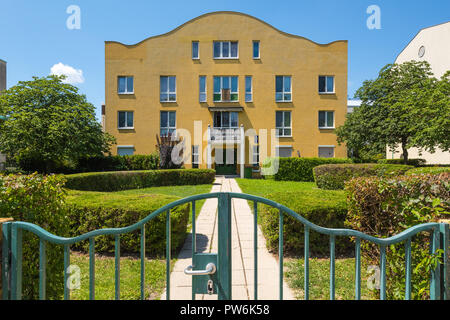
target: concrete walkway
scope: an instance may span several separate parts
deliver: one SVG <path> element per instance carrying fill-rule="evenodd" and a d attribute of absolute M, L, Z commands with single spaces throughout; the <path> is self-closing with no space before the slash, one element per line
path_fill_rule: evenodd
<path fill-rule="evenodd" d="M 232 300 L 252 300 L 254 288 L 253 219 L 253 215 L 247 201 L 242 199 L 232 199 Z M 258 226 L 258 299 L 273 300 L 279 299 L 279 268 L 277 258 L 267 251 L 264 238 Z M 196 220 L 197 246 L 197 252 L 217 252 L 217 199 L 207 199 L 204 204 Z M 171 300 L 192 300 L 192 277 L 184 274 L 183 270 L 191 263 L 192 237 L 188 236 L 180 253 L 171 274 Z M 234 178 L 217 177 L 213 186 L 211 192 L 242 192 Z M 283 285 L 283 295 L 285 300 L 292 300 L 294 296 L 292 292 L 284 282 Z M 196 294 L 196 300 L 216 300 L 218 295 L 202 295 Z M 164 292 L 160 299 L 166 299 Z"/>

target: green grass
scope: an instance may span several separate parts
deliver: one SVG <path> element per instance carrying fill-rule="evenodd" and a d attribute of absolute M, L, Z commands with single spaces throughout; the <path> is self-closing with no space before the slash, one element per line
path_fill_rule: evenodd
<path fill-rule="evenodd" d="M 115 299 L 115 261 L 114 257 L 96 256 L 95 263 L 95 296 L 96 300 L 111 300 Z M 140 299 L 140 259 L 131 257 L 122 257 L 120 261 L 120 299 L 125 300 L 135 300 Z M 146 259 L 145 266 L 145 299 L 159 299 L 165 287 L 165 260 L 150 260 Z M 80 268 L 81 276 L 81 282 L 80 289 L 71 290 L 71 299 L 76 300 L 89 300 L 89 255 L 76 253 L 72 253 L 70 258 L 72 265 L 76 265 Z"/>
<path fill-rule="evenodd" d="M 311 258 L 309 261 L 309 300 L 326 300 L 330 299 L 330 295 L 329 291 L 330 287 L 329 279 L 330 273 L 330 264 L 329 259 L 321 259 Z M 355 300 L 355 258 L 342 258 L 335 260 L 335 300 Z M 304 299 L 304 259 L 286 259 L 285 264 L 285 279 L 294 292 L 296 299 Z M 367 273 L 367 269 L 361 265 L 361 299 L 366 300 L 373 299 L 373 295 L 367 285 L 367 279 L 371 276 Z"/>
<path fill-rule="evenodd" d="M 299 192 L 306 198 L 310 197 L 337 200 L 345 199 L 345 194 L 343 190 L 323 190 L 318 188 L 314 182 L 279 181 L 268 179 L 236 179 L 242 191 L 245 193 L 263 197 L 267 197 L 269 194 L 277 192 Z"/>
<path fill-rule="evenodd" d="M 130 208 L 145 208 L 147 203 L 151 203 L 153 195 L 159 194 L 177 196 L 182 198 L 198 194 L 209 193 L 212 185 L 187 185 L 183 186 L 156 187 L 115 192 L 100 192 L 68 190 L 67 199 L 68 204 L 81 204 L 87 207 L 96 207 L 100 204 L 107 207 L 121 207 L 125 204 Z M 115 258 L 97 254 L 95 264 L 96 271 L 95 280 L 95 291 L 96 299 L 110 300 L 115 298 Z M 140 259 L 132 257 L 121 257 L 121 278 L 120 298 L 124 300 L 131 300 L 140 299 Z M 146 267 L 145 276 L 145 291 L 146 299 L 159 299 L 165 287 L 165 272 L 166 268 L 164 259 L 152 259 L 145 262 Z M 81 270 L 81 289 L 71 291 L 71 299 L 80 300 L 89 300 L 89 255 L 72 252 L 71 257 L 71 263 L 79 266 Z M 196 204 L 196 215 L 198 215 L 205 200 L 198 200 Z M 177 259 L 171 259 L 172 267 Z M 191 216 L 188 224 L 191 225 Z"/>
<path fill-rule="evenodd" d="M 81 204 L 87 207 L 97 207 L 101 202 L 103 206 L 110 207 L 122 207 L 125 202 L 127 204 L 128 208 L 145 209 L 147 203 L 152 202 L 152 195 L 159 194 L 177 196 L 183 198 L 198 194 L 209 193 L 213 185 L 205 184 L 207 185 L 196 185 L 174 186 L 155 187 L 129 190 L 114 192 L 102 192 L 88 191 L 68 190 L 67 203 L 72 204 Z M 205 200 L 196 201 L 196 216 L 198 215 Z M 189 226 L 191 223 L 191 215 L 189 218 Z"/>

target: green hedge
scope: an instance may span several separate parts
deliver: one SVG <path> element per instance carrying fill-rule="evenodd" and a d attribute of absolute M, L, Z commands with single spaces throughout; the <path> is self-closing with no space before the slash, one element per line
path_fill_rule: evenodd
<path fill-rule="evenodd" d="M 114 156 L 105 156 L 87 157 L 79 159 L 76 170 L 79 172 L 91 172 L 114 171 L 144 170 L 154 170 L 158 169 L 159 165 L 159 155 L 156 153 L 148 155 L 136 155 Z"/>
<path fill-rule="evenodd" d="M 35 224 L 58 236 L 68 236 L 68 226 L 66 218 L 67 210 L 65 203 L 66 194 L 63 188 L 64 182 L 64 177 L 59 175 L 45 176 L 33 174 L 31 175 L 0 175 L 0 217 L 11 217 L 16 221 L 22 221 Z M 24 231 L 23 236 L 22 292 L 24 299 L 39 299 L 38 285 L 39 275 L 39 238 L 30 232 Z M 60 299 L 63 292 L 63 285 L 64 255 L 62 246 L 53 244 L 47 242 L 46 250 L 47 264 L 46 274 L 47 280 L 46 284 L 47 288 L 46 293 L 48 299 Z"/>
<path fill-rule="evenodd" d="M 402 159 L 381 159 L 377 161 L 380 164 L 404 164 L 404 160 Z M 407 165 L 415 166 L 416 167 L 422 165 L 423 165 L 427 162 L 426 161 L 425 159 L 408 159 L 407 161 Z"/>
<path fill-rule="evenodd" d="M 210 184 L 215 180 L 215 171 L 210 169 L 171 169 L 169 170 L 130 171 L 105 172 L 83 173 L 80 174 L 66 175 L 67 182 L 65 186 L 70 189 L 90 191 L 116 191 L 160 186 Z"/>
<path fill-rule="evenodd" d="M 330 191 L 308 192 L 289 191 L 287 192 L 279 192 L 268 194 L 266 198 L 273 200 L 291 209 L 309 221 L 322 227 L 337 228 L 343 228 L 347 211 L 347 207 L 345 197 L 341 191 Z M 266 241 L 266 245 L 269 251 L 274 252 L 278 252 L 279 227 L 279 209 L 264 205 L 259 205 L 260 225 Z M 284 254 L 298 254 L 302 255 L 304 251 L 304 226 L 297 220 L 286 214 L 284 220 Z M 312 231 L 310 233 L 310 251 L 312 255 L 324 255 L 329 254 L 329 237 Z M 336 237 L 336 248 L 340 253 L 347 252 L 351 245 L 350 239 L 342 237 Z"/>
<path fill-rule="evenodd" d="M 274 179 L 280 181 L 295 181 L 314 182 L 313 168 L 320 165 L 327 164 L 352 163 L 352 159 L 326 158 L 296 158 L 293 157 L 289 158 L 279 158 L 278 167 L 278 171 L 274 173 Z M 263 171 L 272 165 L 275 158 L 268 158 L 263 164 Z"/>
<path fill-rule="evenodd" d="M 346 185 L 346 190 L 348 194 L 348 213 L 346 221 L 346 225 L 351 228 L 376 237 L 391 237 L 415 225 L 435 221 L 439 218 L 447 217 L 450 210 L 450 173 L 444 172 L 439 174 L 430 174 L 405 176 L 399 176 L 395 178 L 373 177 L 356 178 L 349 181 Z M 430 238 L 428 233 L 421 233 L 414 236 L 412 240 L 412 298 L 421 300 L 429 298 L 429 284 L 430 268 L 436 261 L 437 257 L 430 256 L 429 249 Z M 387 247 L 387 299 L 403 299 L 405 287 L 405 251 L 404 243 Z M 378 265 L 380 255 L 379 246 L 365 241 L 361 243 L 361 253 L 368 263 Z"/>
<path fill-rule="evenodd" d="M 180 199 L 180 197 L 164 195 L 122 195 L 106 193 L 97 193 L 97 201 L 92 201 L 92 194 L 90 195 L 91 201 L 83 201 L 83 197 L 79 197 L 72 200 L 68 216 L 70 223 L 70 230 L 71 236 L 75 236 L 98 229 L 127 227 L 141 220 L 156 210 L 167 204 Z M 165 233 L 166 223 L 166 214 L 163 212 L 146 224 L 146 253 L 150 255 L 156 255 L 160 256 L 165 254 L 166 237 Z M 179 248 L 185 240 L 191 205 L 187 203 L 176 207 L 171 210 L 171 237 L 173 250 Z M 140 230 L 120 236 L 121 253 L 139 253 L 140 247 Z M 96 253 L 114 253 L 114 236 L 100 236 L 95 238 L 95 245 Z M 89 242 L 85 241 L 71 247 L 87 252 L 89 248 Z"/>
<path fill-rule="evenodd" d="M 423 174 L 436 174 L 444 172 L 450 172 L 450 167 L 420 167 L 418 168 L 414 168 L 406 172 L 406 175 Z"/>
<path fill-rule="evenodd" d="M 402 165 L 378 164 L 328 164 L 315 167 L 313 170 L 314 174 L 314 179 L 318 187 L 322 189 L 335 190 L 344 189 L 345 182 L 353 178 L 359 177 L 378 176 L 391 177 L 405 174 L 409 170 L 413 168 L 412 166 Z"/>

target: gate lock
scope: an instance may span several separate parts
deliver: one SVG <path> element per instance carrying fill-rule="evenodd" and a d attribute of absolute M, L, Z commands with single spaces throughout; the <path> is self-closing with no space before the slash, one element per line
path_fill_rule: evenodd
<path fill-rule="evenodd" d="M 218 284 L 216 270 L 217 272 L 217 254 L 205 253 L 196 253 L 192 260 L 193 264 L 189 266 L 184 269 L 184 274 L 192 276 L 192 289 L 195 294 L 217 294 L 217 286 Z"/>

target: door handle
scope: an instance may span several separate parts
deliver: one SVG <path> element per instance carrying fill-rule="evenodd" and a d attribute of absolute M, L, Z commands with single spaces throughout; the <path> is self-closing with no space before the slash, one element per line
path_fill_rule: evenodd
<path fill-rule="evenodd" d="M 192 270 L 194 266 L 190 265 L 184 269 L 184 273 L 187 275 L 210 275 L 215 273 L 216 271 L 216 265 L 213 263 L 208 263 L 205 270 Z"/>

